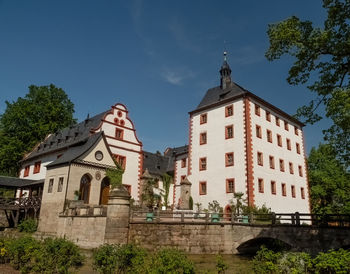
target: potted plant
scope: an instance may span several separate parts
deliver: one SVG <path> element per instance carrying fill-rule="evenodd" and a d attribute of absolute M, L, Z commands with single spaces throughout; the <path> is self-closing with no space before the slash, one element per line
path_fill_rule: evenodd
<path fill-rule="evenodd" d="M 79 200 L 80 194 L 81 194 L 79 190 L 75 190 L 74 193 L 74 199 L 75 201 Z"/>
<path fill-rule="evenodd" d="M 208 208 L 211 213 L 211 222 L 215 222 L 213 223 L 219 222 L 220 219 L 219 214 L 223 212 L 223 208 L 220 205 L 217 200 L 213 200 L 213 201 L 208 203 Z"/>

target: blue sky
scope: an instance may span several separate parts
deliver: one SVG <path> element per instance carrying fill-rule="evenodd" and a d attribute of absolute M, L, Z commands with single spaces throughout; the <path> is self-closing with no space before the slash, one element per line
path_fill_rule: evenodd
<path fill-rule="evenodd" d="M 60 1 L 36 0 L 30 1 L 0 0 L 0 114 L 5 110 L 5 100 L 12 101 L 27 94 L 29 85 L 47 85 L 51 83 L 64 89 L 75 105 L 75 116 L 80 122 L 88 113 L 92 116 L 108 109 L 117 102 L 125 104 L 128 108 L 139 138 L 144 143 L 144 149 L 150 151 L 163 150 L 169 146 L 180 146 L 188 143 L 188 112 L 196 108 L 207 89 L 219 84 L 219 69 L 222 63 L 222 55 L 225 45 L 229 55 L 228 60 L 231 67 L 233 80 L 242 86 L 290 114 L 294 114 L 298 106 L 307 102 L 312 96 L 305 86 L 290 86 L 286 81 L 288 70 L 293 60 L 286 57 L 274 62 L 268 62 L 263 55 L 268 47 L 267 26 L 293 15 L 310 20 L 321 26 L 326 15 L 319 0 L 303 0 L 285 1 L 281 0 L 191 1 L 94 1 L 90 0 Z M 322 141 L 322 129 L 327 127 L 327 120 L 305 128 L 307 150 Z"/>

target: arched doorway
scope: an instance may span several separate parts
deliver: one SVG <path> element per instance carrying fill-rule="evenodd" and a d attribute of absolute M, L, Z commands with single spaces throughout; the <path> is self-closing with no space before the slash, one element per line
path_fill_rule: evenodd
<path fill-rule="evenodd" d="M 91 185 L 91 180 L 92 178 L 90 174 L 86 174 L 82 176 L 80 183 L 80 195 L 79 199 L 84 201 L 85 204 L 88 204 L 89 202 L 90 189 Z"/>
<path fill-rule="evenodd" d="M 230 205 L 226 205 L 226 206 L 224 210 L 224 216 L 225 220 L 231 221 L 231 218 L 232 210 Z"/>
<path fill-rule="evenodd" d="M 106 177 L 102 180 L 101 184 L 100 199 L 100 204 L 102 205 L 106 205 L 108 204 L 108 200 L 110 188 L 110 181 L 108 177 Z"/>

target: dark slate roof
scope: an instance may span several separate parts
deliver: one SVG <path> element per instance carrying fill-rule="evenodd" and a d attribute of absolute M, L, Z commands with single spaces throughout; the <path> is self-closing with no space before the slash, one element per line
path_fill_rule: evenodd
<path fill-rule="evenodd" d="M 164 155 L 167 156 L 174 156 L 182 154 L 184 154 L 188 153 L 188 145 L 185 145 L 183 146 L 171 148 L 169 148 L 165 151 Z"/>
<path fill-rule="evenodd" d="M 208 106 L 221 101 L 224 100 L 238 96 L 246 94 L 248 91 L 243 88 L 237 84 L 233 82 L 232 81 L 230 87 L 223 89 L 219 86 L 209 89 L 200 103 L 197 107 L 196 110 L 206 106 Z"/>
<path fill-rule="evenodd" d="M 72 146 L 60 157 L 46 166 L 47 168 L 63 164 L 69 163 L 75 160 L 85 153 L 87 151 L 103 136 L 103 132 L 99 132 L 87 137 L 79 143 Z"/>
<path fill-rule="evenodd" d="M 44 179 L 38 180 L 25 179 L 21 178 L 4 176 L 0 176 L 0 187 L 16 187 L 14 188 L 21 187 L 25 187 L 33 185 L 43 184 L 44 183 Z"/>
<path fill-rule="evenodd" d="M 169 162 L 171 157 L 165 156 L 164 156 L 160 153 L 153 153 L 144 151 L 143 153 L 144 157 L 143 162 L 143 168 L 144 170 L 148 169 L 149 173 L 152 175 L 158 175 L 160 176 L 169 171 L 168 170 Z"/>
<path fill-rule="evenodd" d="M 44 154 L 51 153 L 55 151 L 64 150 L 69 147 L 74 146 L 82 142 L 86 141 L 86 139 L 90 134 L 90 130 L 97 128 L 100 124 L 104 116 L 108 111 L 105 111 L 93 117 L 84 120 L 83 122 L 73 125 L 55 133 L 48 135 L 45 140 L 38 145 L 34 150 L 24 157 L 23 161 L 24 161 L 40 156 Z"/>

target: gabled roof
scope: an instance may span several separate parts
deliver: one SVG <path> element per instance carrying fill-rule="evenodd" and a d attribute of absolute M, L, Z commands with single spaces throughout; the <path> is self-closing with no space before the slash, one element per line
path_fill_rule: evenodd
<path fill-rule="evenodd" d="M 11 187 L 9 188 L 25 187 L 35 185 L 39 185 L 44 183 L 44 179 L 37 180 L 25 179 L 21 178 L 4 176 L 0 176 L 0 187 Z"/>
<path fill-rule="evenodd" d="M 169 148 L 168 147 L 164 153 L 165 156 L 175 156 L 188 153 L 188 145 L 184 145 L 184 146 Z"/>
<path fill-rule="evenodd" d="M 36 146 L 33 151 L 26 155 L 22 161 L 26 161 L 36 157 L 41 156 L 45 154 L 55 152 L 53 151 L 65 150 L 69 147 L 75 146 L 82 142 L 85 142 L 90 135 L 92 130 L 96 128 L 100 125 L 101 121 L 108 111 L 105 111 L 93 117 L 86 119 L 80 123 L 71 126 L 52 134 L 48 135 L 43 142 Z"/>
<path fill-rule="evenodd" d="M 149 173 L 153 175 L 157 175 L 161 176 L 165 173 L 169 171 L 168 169 L 169 163 L 171 157 L 165 156 L 164 156 L 160 153 L 153 153 L 144 151 L 143 153 L 144 157 L 143 162 L 143 170 L 144 170 L 148 169 Z"/>
<path fill-rule="evenodd" d="M 87 137 L 82 141 L 74 146 L 72 146 L 60 157 L 46 166 L 48 168 L 53 167 L 59 165 L 70 163 L 77 159 L 81 156 L 97 143 L 102 137 L 103 139 L 103 132 L 99 132 Z"/>

